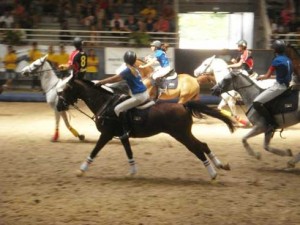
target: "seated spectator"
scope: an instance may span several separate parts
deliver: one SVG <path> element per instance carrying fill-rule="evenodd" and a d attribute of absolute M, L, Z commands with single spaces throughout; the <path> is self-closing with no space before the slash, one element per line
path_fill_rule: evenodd
<path fill-rule="evenodd" d="M 89 49 L 88 52 L 87 64 L 86 73 L 86 78 L 89 80 L 95 80 L 99 79 L 98 76 L 98 72 L 99 60 L 95 53 L 94 49 Z"/>
<path fill-rule="evenodd" d="M 154 5 L 149 5 L 147 6 L 143 9 L 140 11 L 140 15 L 145 18 L 149 15 L 147 14 L 151 14 L 153 18 L 155 18 L 157 14 L 157 10 L 152 6 Z"/>
<path fill-rule="evenodd" d="M 151 13 L 149 13 L 144 21 L 145 25 L 146 32 L 154 32 L 155 28 L 155 23 L 157 22 Z"/>
<path fill-rule="evenodd" d="M 155 25 L 155 31 L 158 32 L 170 32 L 170 25 L 168 20 L 166 19 L 161 15 L 160 17 L 159 15 L 159 18 Z"/>
<path fill-rule="evenodd" d="M 82 17 L 81 23 L 86 26 L 89 27 L 92 25 L 95 25 L 97 20 L 96 16 L 96 12 L 94 4 L 90 3 L 88 3 L 83 9 L 82 13 L 83 19 Z"/>
<path fill-rule="evenodd" d="M 11 12 L 12 11 L 5 11 L 3 15 L 0 18 L 0 23 L 3 23 L 1 22 L 5 23 L 5 24 L 7 28 L 11 28 L 13 27 L 13 23 L 15 22 L 14 18 Z"/>
<path fill-rule="evenodd" d="M 125 31 L 134 32 L 138 30 L 138 21 L 134 16 L 133 14 L 129 14 L 127 19 L 125 21 L 124 25 L 124 29 Z"/>
<path fill-rule="evenodd" d="M 68 31 L 69 29 L 68 21 L 66 20 L 64 20 L 61 24 L 61 31 L 59 33 L 59 39 L 63 41 L 67 41 L 72 39 L 71 33 Z"/>
<path fill-rule="evenodd" d="M 114 13 L 113 19 L 110 21 L 110 25 L 111 31 L 124 31 L 124 22 L 122 18 L 120 17 L 119 13 Z"/>

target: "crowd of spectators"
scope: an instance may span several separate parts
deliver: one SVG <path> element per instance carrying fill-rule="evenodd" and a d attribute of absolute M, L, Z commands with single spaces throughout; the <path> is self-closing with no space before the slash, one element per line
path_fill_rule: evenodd
<path fill-rule="evenodd" d="M 173 8 L 174 0 L 61 0 L 57 1 L 47 0 L 12 0 L 9 5 L 6 0 L 6 4 L 0 3 L 0 27 L 5 28 L 32 29 L 37 28 L 41 20 L 42 16 L 47 16 L 52 17 L 55 22 L 59 23 L 62 31 L 61 36 L 61 40 L 67 40 L 70 34 L 68 31 L 69 29 L 68 18 L 72 17 L 78 19 L 78 24 L 82 25 L 85 29 L 89 29 L 92 31 L 119 31 L 142 32 L 175 32 L 175 13 Z M 26 34 L 19 39 L 26 39 Z"/>
<path fill-rule="evenodd" d="M 270 22 L 272 33 L 273 34 L 275 38 L 283 38 L 287 34 L 300 34 L 300 8 L 299 1 L 297 0 L 284 0 L 280 1 L 267 1 L 269 7 L 268 14 Z"/>

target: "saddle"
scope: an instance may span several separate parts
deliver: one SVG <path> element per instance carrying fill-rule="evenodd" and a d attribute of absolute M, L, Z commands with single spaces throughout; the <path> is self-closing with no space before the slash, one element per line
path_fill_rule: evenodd
<path fill-rule="evenodd" d="M 154 86 L 158 87 L 158 88 L 163 90 L 164 89 L 176 89 L 178 85 L 178 76 L 174 69 L 171 70 L 171 71 L 164 76 L 155 80 L 152 78 L 151 77 L 151 82 L 152 86 Z"/>
<path fill-rule="evenodd" d="M 98 120 L 102 120 L 102 125 L 106 123 L 116 122 L 117 121 L 119 122 L 120 120 L 116 115 L 114 111 L 115 106 L 129 98 L 131 97 L 127 95 L 113 95 L 111 99 L 107 101 L 105 105 L 103 105 L 97 113 L 96 117 Z M 129 124 L 142 124 L 146 122 L 148 117 L 148 113 L 149 109 L 156 103 L 154 101 L 150 99 L 136 107 L 131 109 L 127 111 L 127 115 Z"/>
<path fill-rule="evenodd" d="M 298 101 L 299 92 L 298 90 L 294 90 L 290 87 L 284 92 L 280 95 L 270 101 L 266 103 L 265 102 L 265 106 L 269 111 L 272 115 L 281 114 L 294 111 L 297 110 L 298 106 Z"/>

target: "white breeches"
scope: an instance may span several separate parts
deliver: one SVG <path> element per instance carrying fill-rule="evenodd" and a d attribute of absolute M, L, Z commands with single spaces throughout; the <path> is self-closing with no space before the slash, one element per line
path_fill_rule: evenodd
<path fill-rule="evenodd" d="M 264 91 L 254 99 L 254 102 L 266 103 L 283 93 L 287 88 L 285 84 L 280 84 L 277 82 L 275 82 L 273 86 L 270 87 Z"/>
<path fill-rule="evenodd" d="M 165 67 L 161 67 L 159 70 L 155 71 L 153 75 L 152 76 L 155 81 L 156 79 L 164 76 L 169 72 L 171 71 L 171 67 L 169 66 Z"/>
<path fill-rule="evenodd" d="M 146 90 L 145 92 L 133 95 L 128 99 L 122 102 L 116 106 L 114 110 L 117 116 L 119 116 L 120 113 L 128 110 L 129 109 L 133 108 L 141 104 L 150 98 L 148 93 Z"/>

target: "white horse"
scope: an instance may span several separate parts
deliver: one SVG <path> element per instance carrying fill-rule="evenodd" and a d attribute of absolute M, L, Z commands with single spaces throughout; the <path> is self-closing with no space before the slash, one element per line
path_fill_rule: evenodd
<path fill-rule="evenodd" d="M 209 81 L 215 83 L 213 84 L 220 82 L 225 76 L 232 71 L 228 68 L 228 64 L 221 58 L 217 58 L 215 55 L 211 57 L 204 60 L 201 65 L 194 70 L 194 75 L 199 80 L 201 85 L 201 80 Z M 236 106 L 237 99 L 241 97 L 236 91 L 232 90 L 221 94 L 221 100 L 217 108 L 223 112 L 223 113 L 228 114 L 226 110 L 223 109 L 227 104 L 231 112 L 231 115 L 244 125 L 248 126 L 249 122 L 244 120 L 237 115 Z M 263 88 L 267 88 L 273 84 L 275 80 L 271 79 L 269 80 L 265 80 L 259 84 Z"/>
<path fill-rule="evenodd" d="M 71 77 L 67 78 L 64 80 L 58 78 L 49 62 L 46 60 L 48 55 L 46 55 L 33 62 L 29 65 L 24 67 L 21 71 L 21 76 L 30 76 L 37 75 L 40 77 L 41 83 L 42 88 L 45 94 L 46 100 L 47 102 L 55 112 L 55 119 L 56 123 L 55 132 L 51 140 L 55 142 L 59 140 L 59 131 L 60 117 L 62 117 L 64 121 L 66 126 L 73 135 L 82 141 L 86 138 L 84 135 L 78 133 L 69 123 L 66 111 L 60 112 L 57 111 L 56 106 L 58 99 L 57 88 L 58 88 L 68 81 Z"/>
<path fill-rule="evenodd" d="M 273 137 L 273 133 L 267 132 L 266 133 L 267 127 L 265 120 L 252 106 L 254 99 L 264 90 L 260 87 L 257 82 L 249 78 L 248 76 L 241 74 L 230 73 L 222 80 L 218 84 L 213 87 L 213 94 L 217 95 L 224 92 L 231 90 L 236 90 L 242 97 L 245 104 L 248 109 L 247 116 L 253 125 L 252 129 L 242 138 L 243 145 L 249 154 L 256 157 L 258 160 L 260 157 L 260 153 L 254 151 L 247 141 L 248 139 L 257 135 L 265 132 L 264 145 L 264 149 L 272 153 L 282 156 L 292 156 L 292 151 L 289 149 L 284 150 L 275 148 L 270 146 L 270 142 L 272 137 Z M 280 128 L 285 128 L 296 124 L 300 122 L 300 91 L 290 91 L 290 93 L 283 95 L 276 99 L 272 100 L 266 105 L 272 113 L 276 121 Z M 297 162 L 300 161 L 300 153 L 288 162 L 288 167 L 294 167 Z"/>

